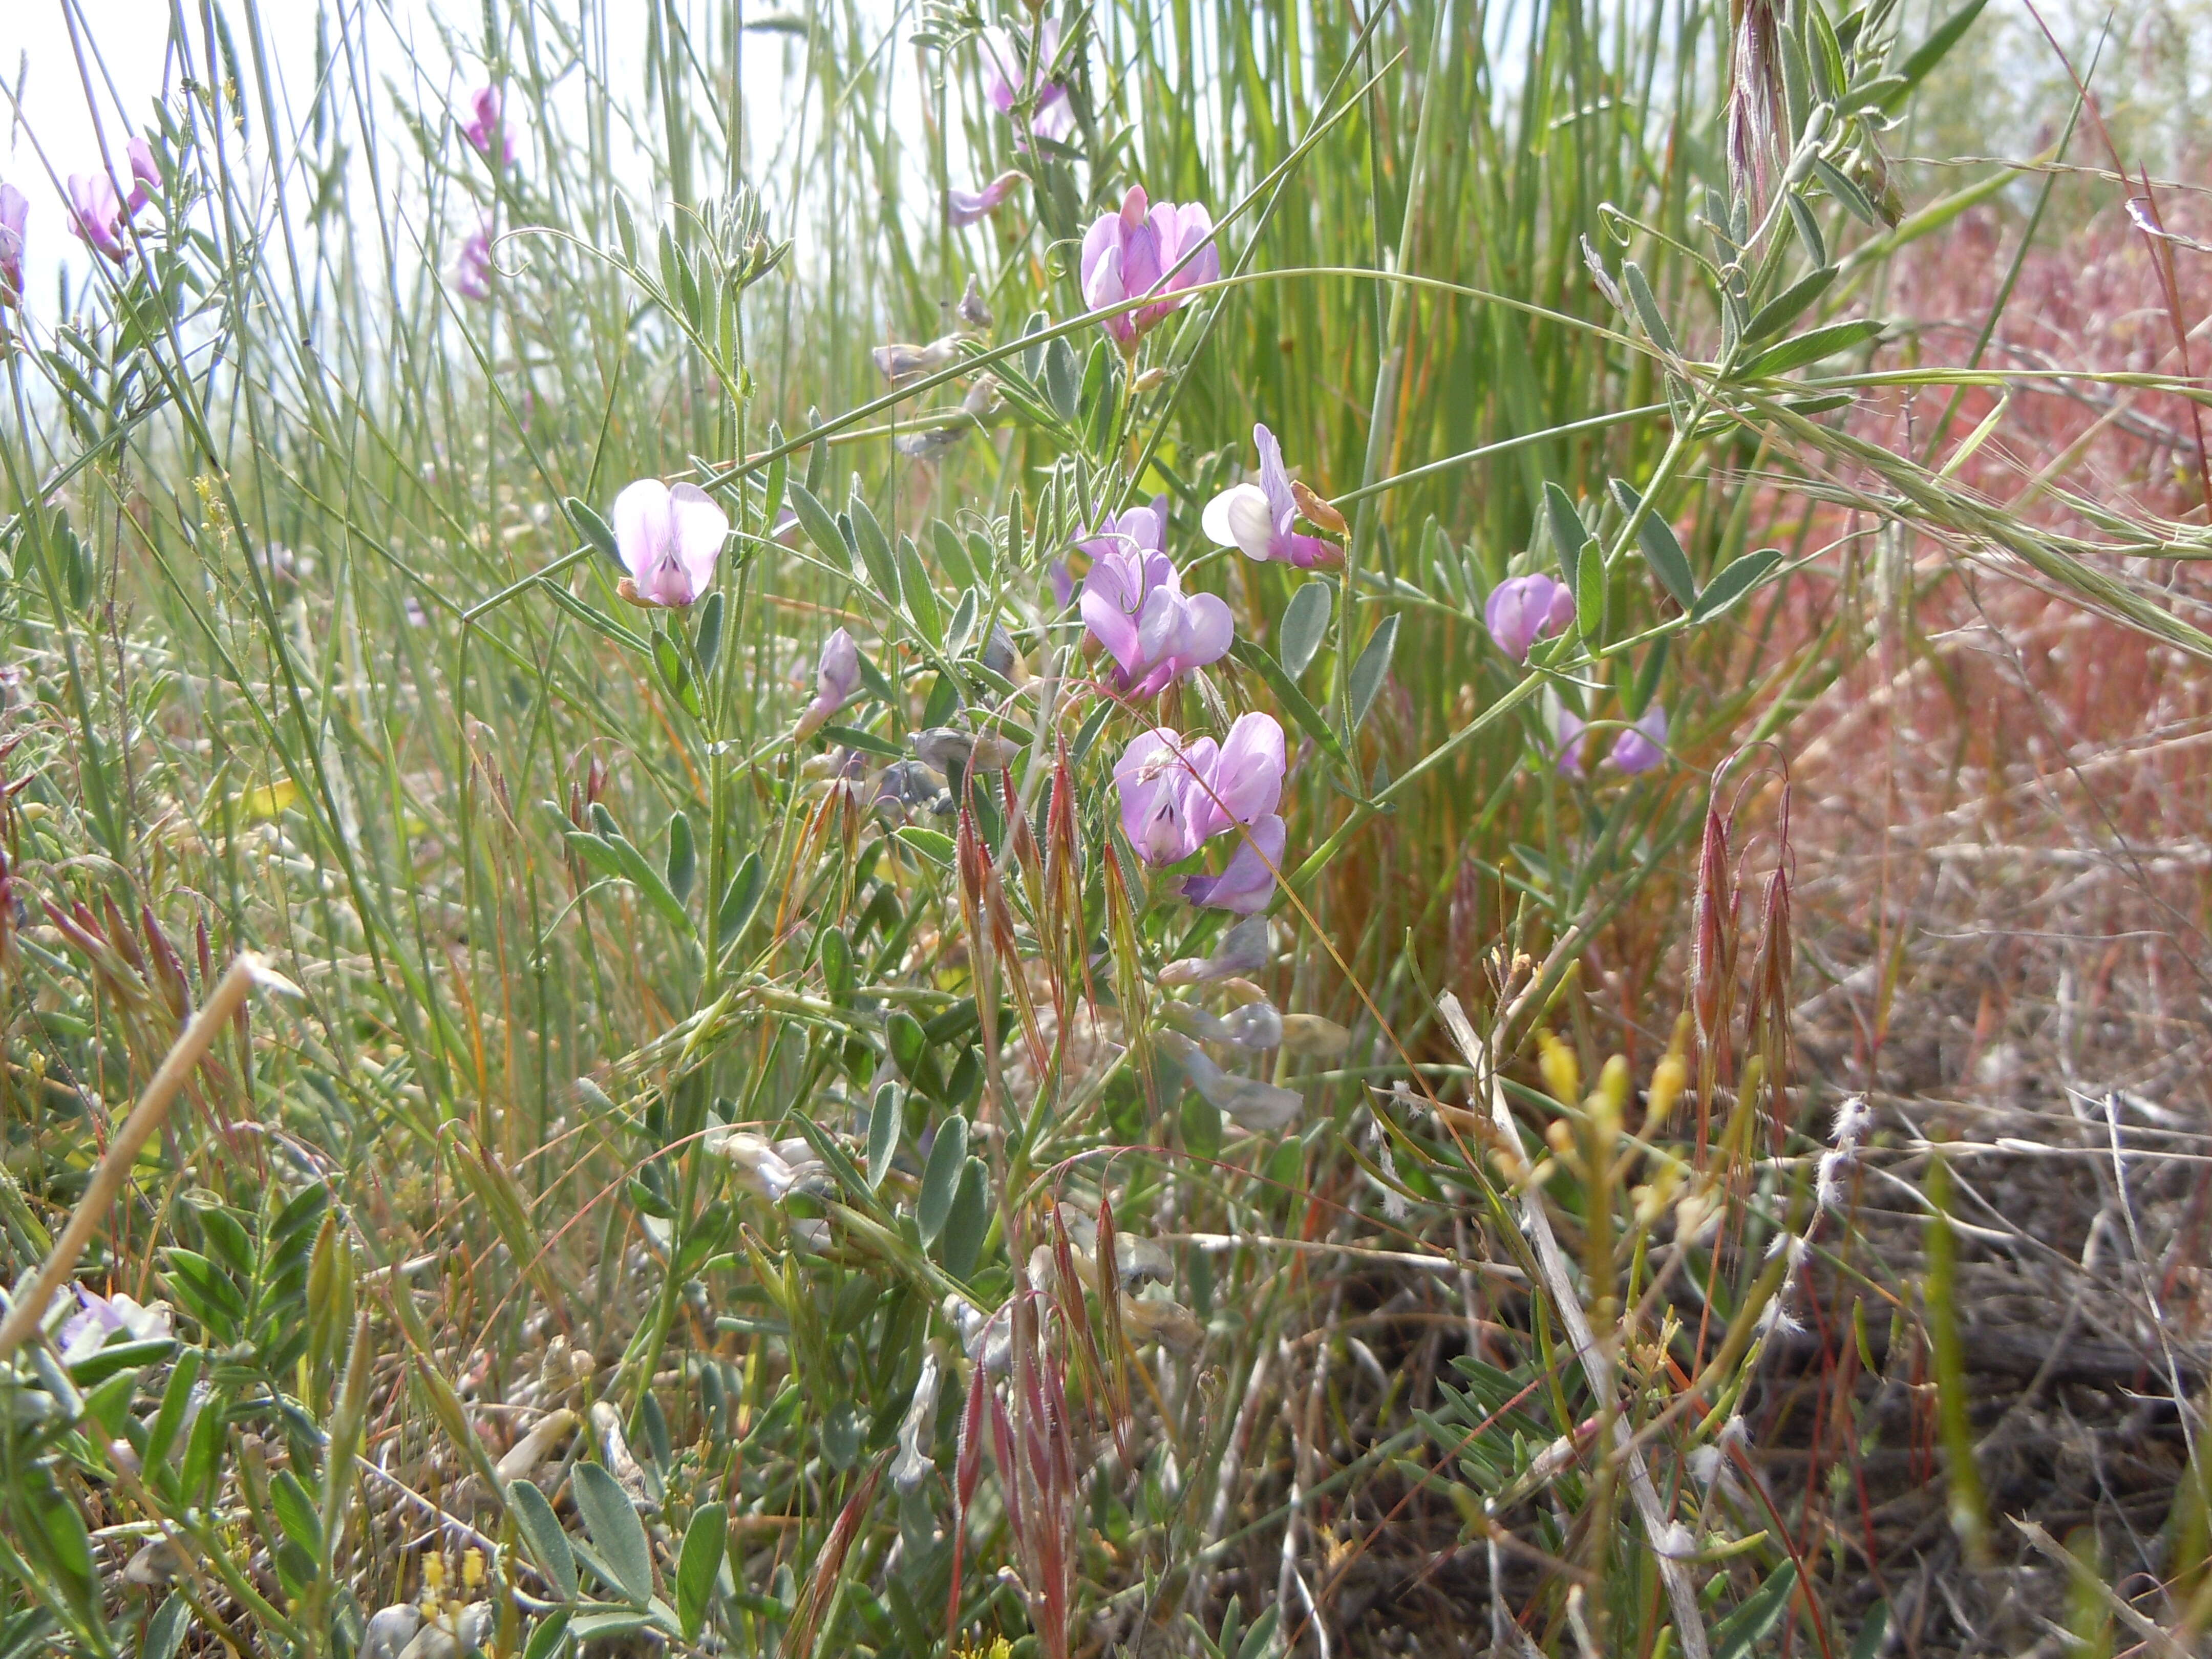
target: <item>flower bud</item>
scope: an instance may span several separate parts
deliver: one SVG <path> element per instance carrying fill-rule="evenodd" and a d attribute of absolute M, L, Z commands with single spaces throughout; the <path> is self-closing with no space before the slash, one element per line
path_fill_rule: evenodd
<path fill-rule="evenodd" d="M 1580 1097 L 1579 1069 L 1573 1050 L 1549 1030 L 1540 1030 L 1537 1033 L 1540 1048 L 1540 1071 L 1548 1092 L 1560 1104 L 1571 1104 Z"/>

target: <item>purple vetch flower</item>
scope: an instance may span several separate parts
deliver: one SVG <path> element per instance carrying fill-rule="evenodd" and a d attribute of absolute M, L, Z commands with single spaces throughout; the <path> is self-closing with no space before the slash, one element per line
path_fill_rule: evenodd
<path fill-rule="evenodd" d="M 811 735 L 856 695 L 861 682 L 857 647 L 848 631 L 842 627 L 835 630 L 825 642 L 817 664 L 817 694 L 799 720 L 797 735 L 802 738 Z"/>
<path fill-rule="evenodd" d="M 98 1352 L 112 1338 L 121 1334 L 134 1341 L 166 1338 L 171 1334 L 171 1314 L 166 1304 L 157 1302 L 143 1307 L 127 1294 L 106 1298 L 79 1285 L 75 1287 L 80 1307 L 59 1326 L 55 1340 L 64 1364 L 74 1364 Z"/>
<path fill-rule="evenodd" d="M 150 146 L 143 137 L 131 138 L 126 146 L 126 156 L 134 186 L 123 205 L 125 215 L 134 216 L 151 198 L 150 191 L 160 190 L 162 181 Z"/>
<path fill-rule="evenodd" d="M 1118 515 L 1109 514 L 1096 526 L 1084 532 L 1074 540 L 1075 548 L 1094 560 L 1119 542 L 1132 544 L 1146 555 L 1164 557 L 1164 539 L 1168 520 L 1168 500 L 1164 494 L 1155 495 L 1148 504 L 1128 509 Z"/>
<path fill-rule="evenodd" d="M 1140 858 L 1155 867 L 1172 866 L 1196 852 L 1204 837 L 1196 832 L 1193 819 L 1200 780 L 1212 775 L 1219 746 L 1208 737 L 1187 739 L 1170 728 L 1158 728 L 1133 738 L 1114 770 L 1124 833 Z"/>
<path fill-rule="evenodd" d="M 702 1145 L 709 1154 L 725 1158 L 733 1165 L 738 1184 L 775 1203 L 793 1192 L 815 1193 L 825 1190 L 830 1183 L 829 1170 L 808 1141 L 796 1137 L 773 1142 L 753 1133 L 720 1127 L 709 1129 L 702 1138 Z"/>
<path fill-rule="evenodd" d="M 487 213 L 477 228 L 465 240 L 453 268 L 452 281 L 454 289 L 471 301 L 483 301 L 491 298 L 495 268 L 491 253 L 491 220 Z"/>
<path fill-rule="evenodd" d="M 629 573 L 618 587 L 624 599 L 641 605 L 681 607 L 692 604 L 711 582 L 718 557 L 729 532 L 727 516 L 700 488 L 686 482 L 672 488 L 649 477 L 632 483 L 619 494 L 612 507 L 612 526 L 623 562 Z"/>
<path fill-rule="evenodd" d="M 20 307 L 23 289 L 23 260 L 28 201 L 21 191 L 11 184 L 0 183 L 0 308 Z"/>
<path fill-rule="evenodd" d="M 1575 607 L 1571 592 L 1561 583 L 1540 573 L 1502 581 L 1492 592 L 1484 611 L 1486 626 L 1499 649 L 1512 660 L 1524 663 L 1535 641 L 1561 633 L 1574 621 Z"/>
<path fill-rule="evenodd" d="M 1217 1016 L 1197 1004 L 1167 999 L 1161 1006 L 1164 1017 L 1184 1033 L 1205 1042 L 1260 1051 L 1279 1046 L 1285 1028 L 1282 1017 L 1271 1003 L 1263 1000 L 1241 1005 L 1224 1017 Z"/>
<path fill-rule="evenodd" d="M 1207 1103 L 1252 1133 L 1270 1133 L 1287 1127 L 1303 1116 L 1304 1098 L 1293 1091 L 1224 1072 L 1198 1044 L 1178 1033 L 1166 1032 L 1158 1039 L 1161 1049 L 1180 1063 L 1192 1085 Z"/>
<path fill-rule="evenodd" d="M 1212 594 L 1183 595 L 1177 571 L 1164 550 L 1164 522 L 1156 509 L 1140 507 L 1124 513 L 1102 533 L 1078 544 L 1092 553 L 1092 565 L 1083 583 L 1080 613 L 1087 629 L 1116 662 L 1115 689 L 1133 697 L 1148 697 L 1225 654 L 1234 639 L 1234 620 L 1224 602 Z"/>
<path fill-rule="evenodd" d="M 112 182 L 103 173 L 70 175 L 67 183 L 73 232 L 88 246 L 113 261 L 120 263 L 126 255 L 121 231 L 124 217 L 122 204 Z"/>
<path fill-rule="evenodd" d="M 1243 827 L 1238 835 L 1238 845 L 1219 876 L 1193 876 L 1185 879 L 1181 890 L 1187 902 L 1203 908 L 1214 908 L 1249 915 L 1263 909 L 1271 899 L 1286 848 L 1286 824 L 1280 816 L 1269 812 Z"/>
<path fill-rule="evenodd" d="M 1249 915 L 1262 908 L 1272 892 L 1285 846 L 1286 828 L 1277 811 L 1286 769 L 1283 731 L 1273 716 L 1255 712 L 1242 715 L 1219 745 L 1210 738 L 1185 738 L 1170 729 L 1158 728 L 1133 740 L 1114 770 L 1124 832 L 1140 858 L 1155 867 L 1169 866 L 1193 855 L 1208 840 L 1226 831 L 1237 834 L 1239 844 L 1221 876 L 1191 876 L 1182 886 L 1182 896 L 1194 903 Z"/>
<path fill-rule="evenodd" d="M 1025 33 L 994 27 L 982 31 L 980 46 L 986 98 L 999 112 L 1014 120 L 1015 106 L 1026 92 L 1031 102 L 1027 126 L 1038 138 L 1053 143 L 1063 142 L 1074 128 L 1075 116 L 1064 84 L 1042 78 L 1058 52 L 1062 31 L 1058 19 L 1045 20 L 1033 40 Z M 1018 131 L 1014 144 L 1018 151 L 1027 148 L 1027 135 Z M 1025 46 L 1029 48 L 1027 68 L 1024 63 Z"/>
<path fill-rule="evenodd" d="M 1633 775 L 1652 769 L 1664 762 L 1668 721 L 1664 707 L 1655 702 L 1632 726 L 1620 734 L 1608 756 L 1611 763 L 1623 773 Z"/>
<path fill-rule="evenodd" d="M 1234 546 L 1255 561 L 1285 562 L 1303 569 L 1336 562 L 1340 556 L 1337 548 L 1327 540 L 1292 531 L 1300 510 L 1278 441 L 1264 424 L 1255 424 L 1254 439 L 1260 459 L 1259 482 L 1237 484 L 1216 495 L 1203 511 L 1202 527 L 1211 540 L 1221 546 Z"/>
<path fill-rule="evenodd" d="M 1177 987 L 1251 974 L 1265 967 L 1273 954 L 1267 921 L 1255 917 L 1231 927 L 1207 957 L 1181 958 L 1166 965 L 1158 976 L 1162 987 Z"/>
<path fill-rule="evenodd" d="M 1251 712 L 1238 717 L 1221 743 L 1210 774 L 1201 775 L 1201 787 L 1194 791 L 1191 816 L 1196 839 L 1201 842 L 1237 824 L 1252 824 L 1273 813 L 1279 802 L 1287 767 L 1285 735 L 1278 720 L 1265 713 Z"/>
<path fill-rule="evenodd" d="M 1101 325 L 1124 350 L 1132 349 L 1142 335 L 1187 301 L 1181 291 L 1219 278 L 1220 261 L 1210 216 L 1202 204 L 1150 204 L 1142 186 L 1131 186 L 1118 213 L 1101 216 L 1086 232 L 1080 258 L 1081 286 L 1086 305 L 1097 311 L 1154 293 L 1166 296 L 1152 305 L 1101 319 Z"/>
<path fill-rule="evenodd" d="M 503 125 L 503 96 L 496 84 L 485 84 L 471 95 L 472 117 L 462 129 L 469 143 L 489 159 L 495 142 L 499 147 L 501 165 L 511 165 L 516 158 L 513 136 Z"/>
<path fill-rule="evenodd" d="M 112 261 L 121 263 L 127 252 L 123 227 L 150 198 L 149 188 L 159 189 L 161 180 L 150 147 L 143 137 L 133 137 L 125 147 L 128 171 L 135 184 L 127 200 L 118 196 L 115 183 L 106 172 L 69 175 L 66 187 L 70 206 L 71 228 L 80 239 Z"/>
<path fill-rule="evenodd" d="M 903 1493 L 917 1490 L 934 1466 L 930 1455 L 942 1371 L 936 1352 L 927 1353 L 897 1437 L 898 1453 L 890 1468 L 894 1486 Z"/>
<path fill-rule="evenodd" d="M 1581 775 L 1584 770 L 1584 750 L 1586 738 L 1586 722 L 1563 705 L 1557 708 L 1553 722 L 1557 769 L 1571 775 Z"/>
<path fill-rule="evenodd" d="M 1077 588 L 1077 580 L 1065 556 L 1053 559 L 1048 565 L 1048 574 L 1054 596 L 1056 610 L 1065 611 L 1074 597 Z"/>
<path fill-rule="evenodd" d="M 969 276 L 962 297 L 956 308 L 956 313 L 963 325 L 973 330 L 989 331 L 994 325 L 995 319 L 982 292 L 978 276 L 971 272 Z"/>
<path fill-rule="evenodd" d="M 1011 170 L 1000 174 L 979 191 L 947 190 L 945 195 L 949 223 L 956 229 L 973 225 L 993 215 L 1024 177 L 1022 173 Z"/>

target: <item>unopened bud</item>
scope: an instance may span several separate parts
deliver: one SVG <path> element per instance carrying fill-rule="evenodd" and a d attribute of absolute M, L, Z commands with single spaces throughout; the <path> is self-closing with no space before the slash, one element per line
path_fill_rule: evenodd
<path fill-rule="evenodd" d="M 1616 1054 L 1608 1059 L 1602 1068 L 1593 1102 L 1595 1127 L 1601 1145 L 1608 1146 L 1621 1133 L 1626 1105 L 1632 1091 L 1632 1079 L 1628 1062 L 1625 1055 Z"/>
<path fill-rule="evenodd" d="M 1671 1048 L 1656 1066 L 1648 1091 L 1644 1127 L 1646 1134 L 1659 1133 L 1665 1126 L 1686 1085 L 1688 1072 L 1686 1056 Z"/>
<path fill-rule="evenodd" d="M 1540 1047 L 1540 1071 L 1547 1088 L 1553 1099 L 1563 1104 L 1571 1104 L 1580 1097 L 1578 1063 L 1571 1048 L 1549 1030 L 1540 1030 L 1537 1035 Z"/>

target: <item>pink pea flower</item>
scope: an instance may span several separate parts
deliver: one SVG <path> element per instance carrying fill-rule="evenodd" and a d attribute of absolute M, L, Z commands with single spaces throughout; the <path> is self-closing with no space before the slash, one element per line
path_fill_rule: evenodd
<path fill-rule="evenodd" d="M 127 1294 L 107 1298 L 78 1285 L 74 1287 L 80 1307 L 58 1327 L 55 1340 L 65 1364 L 74 1364 L 100 1351 L 112 1337 L 120 1334 L 135 1342 L 168 1337 L 172 1333 L 171 1312 L 166 1304 L 158 1302 L 143 1307 Z"/>
<path fill-rule="evenodd" d="M 1665 759 L 1664 746 L 1668 733 L 1668 720 L 1664 708 L 1655 702 L 1627 729 L 1620 732 L 1609 754 L 1610 763 L 1625 774 L 1635 775 L 1658 767 Z"/>
<path fill-rule="evenodd" d="M 118 264 L 126 256 L 121 232 L 123 219 L 122 205 L 112 183 L 104 173 L 70 175 L 67 183 L 74 233 L 88 246 Z"/>
<path fill-rule="evenodd" d="M 1191 856 L 1208 840 L 1224 832 L 1237 834 L 1239 844 L 1221 875 L 1188 877 L 1180 890 L 1193 903 L 1248 915 L 1263 908 L 1272 892 L 1285 846 L 1286 827 L 1277 811 L 1286 769 L 1284 734 L 1273 717 L 1256 712 L 1240 717 L 1221 744 L 1209 738 L 1185 738 L 1168 728 L 1157 729 L 1134 738 L 1114 770 L 1124 832 L 1141 859 L 1156 867 L 1170 866 Z"/>
<path fill-rule="evenodd" d="M 612 509 L 612 526 L 618 551 L 629 574 L 617 586 L 623 599 L 647 606 L 684 607 L 694 603 L 709 585 L 730 526 L 724 512 L 699 487 L 684 482 L 672 488 L 650 477 L 632 483 L 617 495 Z"/>
<path fill-rule="evenodd" d="M 511 165 L 516 157 L 513 135 L 503 127 L 503 97 L 496 84 L 486 84 L 471 94 L 472 118 L 464 125 L 464 133 L 469 143 L 489 159 L 495 141 L 498 144 L 502 165 Z"/>
<path fill-rule="evenodd" d="M 1571 775 L 1582 775 L 1584 770 L 1584 751 L 1586 738 L 1586 722 L 1562 705 L 1555 712 L 1553 728 L 1558 769 Z"/>
<path fill-rule="evenodd" d="M 1001 114 L 1013 119 L 1016 105 L 1026 92 L 1031 101 L 1027 126 L 1038 138 L 1053 143 L 1062 143 L 1074 128 L 1075 118 L 1064 84 L 1042 78 L 1058 52 L 1061 34 L 1060 21 L 1048 19 L 1036 35 L 1026 70 L 1024 65 L 1024 46 L 1031 44 L 1027 33 L 996 27 L 983 30 L 981 43 L 985 94 L 989 102 Z M 1026 135 L 1017 132 L 1016 149 L 1027 149 Z"/>
<path fill-rule="evenodd" d="M 1170 729 L 1158 728 L 1133 738 L 1114 769 L 1123 830 L 1138 855 L 1153 867 L 1166 867 L 1191 856 L 1203 842 L 1192 820 L 1200 780 L 1212 775 L 1219 748 L 1211 738 L 1185 738 Z"/>
<path fill-rule="evenodd" d="M 1218 545 L 1234 546 L 1255 561 L 1284 562 L 1303 569 L 1335 562 L 1340 555 L 1334 544 L 1321 538 L 1297 533 L 1291 529 L 1300 510 L 1278 441 L 1264 424 L 1255 424 L 1254 441 L 1261 460 L 1259 482 L 1237 484 L 1216 495 L 1205 508 L 1201 523 L 1206 534 Z"/>
<path fill-rule="evenodd" d="M 1052 560 L 1048 566 L 1048 575 L 1051 584 L 1057 611 L 1065 611 L 1074 597 L 1077 588 L 1077 580 L 1066 556 Z"/>
<path fill-rule="evenodd" d="M 825 642 L 817 663 L 817 695 L 802 714 L 796 734 L 802 738 L 811 735 L 856 695 L 861 682 L 857 647 L 848 631 L 842 627 L 833 631 Z"/>
<path fill-rule="evenodd" d="M 1166 296 L 1153 304 L 1101 319 L 1101 325 L 1125 350 L 1133 349 L 1141 336 L 1186 302 L 1182 290 L 1219 278 L 1219 251 L 1212 244 L 1212 223 L 1206 209 L 1200 204 L 1150 204 L 1142 186 L 1131 186 L 1118 213 L 1101 216 L 1086 232 L 1080 258 L 1081 286 L 1086 305 L 1097 311 L 1155 293 Z M 1178 270 L 1175 268 L 1195 250 L 1200 251 Z"/>
<path fill-rule="evenodd" d="M 1264 908 L 1272 897 L 1286 847 L 1286 824 L 1282 817 L 1271 812 L 1252 822 L 1239 836 L 1239 844 L 1220 876 L 1192 876 L 1183 882 L 1181 893 L 1188 902 L 1204 908 L 1215 908 L 1249 916 Z"/>
<path fill-rule="evenodd" d="M 974 225 L 994 213 L 1024 176 L 1018 172 L 1008 171 L 996 177 L 977 191 L 949 189 L 945 194 L 950 225 L 957 228 Z"/>
<path fill-rule="evenodd" d="M 1492 592 L 1484 611 L 1486 625 L 1499 649 L 1516 662 L 1524 662 L 1535 641 L 1559 634 L 1574 620 L 1575 608 L 1572 594 L 1562 583 L 1540 573 L 1502 581 Z"/>
<path fill-rule="evenodd" d="M 0 183 L 0 308 L 20 307 L 23 291 L 23 261 L 28 200 L 21 190 L 10 184 Z"/>
<path fill-rule="evenodd" d="M 127 253 L 123 226 L 149 198 L 148 186 L 158 188 L 161 181 L 149 145 L 142 138 L 132 138 L 126 147 L 129 171 L 136 183 L 127 201 L 118 197 L 114 182 L 105 172 L 69 175 L 66 186 L 70 202 L 72 231 L 89 246 L 118 264 Z"/>
<path fill-rule="evenodd" d="M 1079 612 L 1088 629 L 1117 664 L 1116 688 L 1129 696 L 1146 698 L 1225 654 L 1234 639 L 1234 620 L 1224 602 L 1212 594 L 1183 595 L 1178 574 L 1164 550 L 1164 515 L 1154 507 L 1129 509 L 1079 545 L 1091 554 L 1092 562 L 1083 585 Z"/>
<path fill-rule="evenodd" d="M 480 225 L 465 241 L 453 269 L 452 281 L 455 290 L 471 301 L 488 301 L 492 295 L 492 281 L 495 270 L 491 252 L 491 220 L 486 214 Z"/>
<path fill-rule="evenodd" d="M 126 155 L 134 187 L 124 204 L 125 214 L 133 216 L 151 199 L 150 191 L 160 190 L 162 181 L 149 144 L 143 137 L 131 138 L 126 146 Z"/>
<path fill-rule="evenodd" d="M 1265 713 L 1251 712 L 1238 717 L 1222 742 L 1210 772 L 1200 776 L 1201 787 L 1194 792 L 1191 818 L 1196 838 L 1201 842 L 1238 824 L 1252 824 L 1276 811 L 1287 769 L 1285 734 L 1278 720 Z"/>

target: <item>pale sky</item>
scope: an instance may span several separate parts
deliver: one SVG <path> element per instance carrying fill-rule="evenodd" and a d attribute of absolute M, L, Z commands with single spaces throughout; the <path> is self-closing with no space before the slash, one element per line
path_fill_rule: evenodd
<path fill-rule="evenodd" d="M 70 173 L 97 171 L 103 131 L 118 178 L 128 183 L 122 144 L 149 124 L 150 106 L 162 94 L 172 0 L 0 0 L 0 178 L 22 189 L 31 204 L 27 230 L 26 295 L 35 309 L 51 311 L 58 270 L 68 269 L 75 283 L 87 268 L 88 252 L 70 231 L 63 185 Z M 386 79 L 403 87 L 421 84 L 426 106 L 447 99 L 460 106 L 483 73 L 473 58 L 450 67 L 436 21 L 443 16 L 462 40 L 474 40 L 483 26 L 477 0 L 342 0 L 349 15 L 368 17 L 378 123 L 387 146 L 403 137 L 387 106 Z M 258 11 L 275 78 L 295 107 L 305 107 L 312 86 L 319 0 L 264 0 Z M 641 7 L 608 0 L 610 78 L 641 93 L 644 22 Z M 772 108 L 781 82 L 782 36 L 747 36 L 744 78 L 749 98 Z M 235 48 L 250 71 L 252 49 L 243 7 L 227 7 Z M 581 115 L 582 87 L 573 76 L 561 92 L 575 95 Z M 296 125 L 280 96 L 279 121 L 289 131 Z M 356 188 L 368 188 L 356 143 Z M 82 72 L 70 24 L 85 46 Z M 403 161 L 399 177 L 414 177 L 419 168 Z M 251 135 L 256 147 L 264 138 L 257 120 Z"/>

